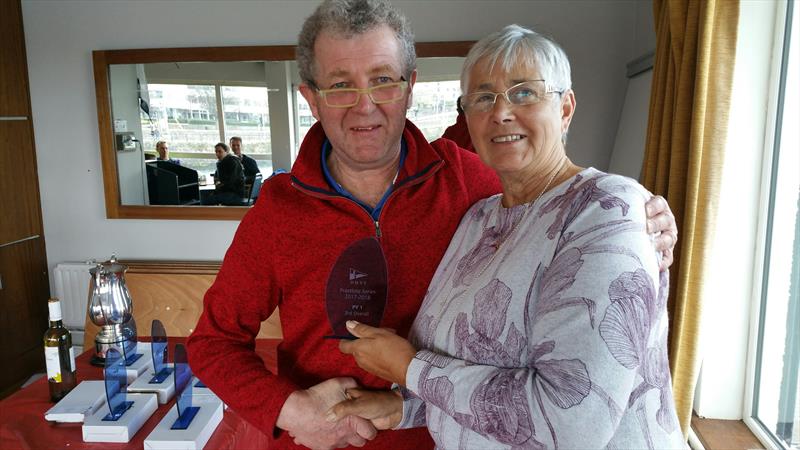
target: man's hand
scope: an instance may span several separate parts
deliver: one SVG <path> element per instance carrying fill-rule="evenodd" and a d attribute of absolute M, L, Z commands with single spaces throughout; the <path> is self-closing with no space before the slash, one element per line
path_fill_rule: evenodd
<path fill-rule="evenodd" d="M 333 406 L 327 413 L 327 420 L 334 422 L 351 415 L 360 417 L 370 420 L 377 430 L 391 429 L 398 425 L 402 419 L 403 413 L 403 402 L 402 397 L 398 391 L 384 390 L 375 391 L 356 388 L 347 390 L 348 399 Z"/>
<path fill-rule="evenodd" d="M 376 436 L 377 432 L 369 420 L 355 416 L 348 416 L 336 422 L 326 421 L 326 413 L 334 405 L 347 399 L 346 389 L 357 388 L 357 383 L 351 378 L 335 378 L 323 382 L 305 390 L 295 391 L 288 397 L 281 410 L 276 425 L 280 428 L 287 431 L 294 439 L 294 443 L 314 449 L 326 449 L 341 448 L 349 445 L 360 447 Z"/>
<path fill-rule="evenodd" d="M 662 252 L 662 259 L 659 263 L 660 271 L 666 271 L 673 263 L 673 251 L 678 239 L 678 231 L 675 218 L 666 200 L 660 196 L 653 196 L 645 205 L 647 220 L 647 233 L 653 233 L 660 232 L 660 235 L 655 238 L 655 249 Z"/>
<path fill-rule="evenodd" d="M 339 348 L 343 353 L 353 355 L 359 367 L 383 379 L 405 386 L 405 377 L 408 366 L 416 354 L 416 349 L 405 339 L 396 335 L 392 330 L 372 327 L 353 321 L 347 321 L 346 325 L 349 332 L 360 339 L 350 341 L 344 340 L 340 341 Z"/>

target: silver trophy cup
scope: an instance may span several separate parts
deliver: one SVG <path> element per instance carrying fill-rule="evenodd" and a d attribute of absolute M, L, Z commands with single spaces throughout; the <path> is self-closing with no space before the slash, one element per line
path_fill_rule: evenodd
<path fill-rule="evenodd" d="M 104 365 L 106 353 L 110 348 L 117 348 L 124 356 L 137 340 L 135 323 L 132 316 L 132 302 L 129 291 L 126 286 L 124 276 L 127 266 L 117 262 L 116 258 L 113 254 L 111 259 L 90 269 L 91 277 L 88 304 L 88 313 L 90 320 L 101 328 L 95 337 L 95 352 L 91 362 L 95 365 Z"/>

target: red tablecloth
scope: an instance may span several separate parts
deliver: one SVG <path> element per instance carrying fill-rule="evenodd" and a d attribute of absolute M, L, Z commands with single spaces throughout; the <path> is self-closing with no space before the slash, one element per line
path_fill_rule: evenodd
<path fill-rule="evenodd" d="M 165 405 L 159 405 L 158 409 L 127 444 L 96 443 L 84 443 L 82 439 L 81 424 L 60 424 L 49 422 L 44 419 L 45 412 L 54 405 L 49 400 L 47 380 L 43 377 L 25 388 L 0 401 L 0 449 L 56 449 L 60 448 L 77 449 L 112 449 L 143 448 L 143 441 L 174 403 L 174 399 Z M 267 437 L 257 429 L 241 418 L 231 409 L 225 409 L 222 421 L 208 442 L 205 448 L 216 449 L 267 449 Z M 92 352 L 88 351 L 76 358 L 78 381 L 97 379 L 102 379 L 102 368 L 92 366 L 88 363 Z M 276 370 L 276 348 L 280 340 L 274 339 L 257 340 L 256 349 L 269 370 Z M 185 338 L 169 338 L 170 348 L 176 343 L 185 342 Z"/>

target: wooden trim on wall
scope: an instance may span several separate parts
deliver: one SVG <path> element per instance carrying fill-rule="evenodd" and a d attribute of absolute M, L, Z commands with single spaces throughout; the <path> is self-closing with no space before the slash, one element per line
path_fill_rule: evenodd
<path fill-rule="evenodd" d="M 217 261 L 163 261 L 141 260 L 124 260 L 126 261 L 118 261 L 128 267 L 127 273 L 137 273 L 148 274 L 152 273 L 163 274 L 203 274 L 216 275 L 221 267 L 221 262 Z"/>

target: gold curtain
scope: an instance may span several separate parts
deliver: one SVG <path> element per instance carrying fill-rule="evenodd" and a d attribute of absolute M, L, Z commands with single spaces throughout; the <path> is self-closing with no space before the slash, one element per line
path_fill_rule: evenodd
<path fill-rule="evenodd" d="M 670 317 L 670 333 L 669 354 L 677 413 L 684 436 L 688 436 L 695 385 L 700 365 L 698 339 L 702 310 L 701 288 L 704 275 L 711 262 L 707 260 L 710 244 L 706 236 L 714 227 L 722 169 L 735 56 L 740 0 L 654 0 L 656 43 L 645 156 L 642 171 L 642 182 L 651 192 L 665 196 L 675 216 L 681 236 L 670 273 L 670 296 L 668 306 Z"/>

